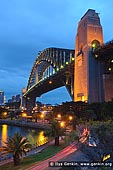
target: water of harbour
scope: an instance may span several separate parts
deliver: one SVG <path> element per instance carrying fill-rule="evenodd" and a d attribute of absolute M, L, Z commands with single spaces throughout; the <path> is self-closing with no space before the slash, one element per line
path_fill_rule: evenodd
<path fill-rule="evenodd" d="M 27 137 L 29 141 L 29 143 L 31 143 L 34 147 L 37 146 L 43 145 L 43 144 L 47 142 L 47 138 L 44 135 L 44 130 L 40 130 L 36 129 L 28 128 L 23 127 L 11 126 L 5 124 L 1 124 L 3 125 L 0 125 L 0 147 L 5 145 L 5 143 L 10 135 L 12 138 L 14 135 L 14 133 L 18 132 L 20 134 L 24 137 Z"/>

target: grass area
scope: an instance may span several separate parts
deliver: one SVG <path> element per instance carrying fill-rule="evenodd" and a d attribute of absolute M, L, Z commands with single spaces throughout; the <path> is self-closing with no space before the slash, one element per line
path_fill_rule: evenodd
<path fill-rule="evenodd" d="M 27 168 L 38 162 L 40 162 L 54 155 L 64 148 L 64 144 L 59 145 L 61 146 L 50 146 L 48 147 L 44 150 L 39 153 L 26 157 L 22 159 L 20 165 L 18 166 L 14 166 L 13 161 L 12 163 L 8 163 L 2 166 L 0 166 L 0 170 L 26 170 L 26 168 Z"/>

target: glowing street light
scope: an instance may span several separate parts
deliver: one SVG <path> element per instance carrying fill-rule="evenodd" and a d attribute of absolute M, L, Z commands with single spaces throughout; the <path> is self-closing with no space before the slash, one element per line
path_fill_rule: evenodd
<path fill-rule="evenodd" d="M 40 116 L 41 120 L 42 119 L 44 118 L 44 114 L 42 113 Z"/>
<path fill-rule="evenodd" d="M 60 122 L 60 127 L 63 128 L 65 127 L 65 122 L 63 121 Z"/>
<path fill-rule="evenodd" d="M 69 120 L 72 121 L 73 117 L 71 116 L 69 116 Z"/>
<path fill-rule="evenodd" d="M 3 112 L 3 115 L 6 116 L 7 116 L 7 112 Z"/>
<path fill-rule="evenodd" d="M 61 114 L 59 114 L 58 113 L 57 118 L 61 118 Z"/>
<path fill-rule="evenodd" d="M 22 117 L 26 117 L 27 115 L 27 113 L 23 112 L 22 115 Z"/>

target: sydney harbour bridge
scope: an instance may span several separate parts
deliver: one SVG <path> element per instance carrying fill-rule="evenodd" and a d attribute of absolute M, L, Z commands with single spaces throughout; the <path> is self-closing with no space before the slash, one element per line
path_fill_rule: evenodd
<path fill-rule="evenodd" d="M 75 50 L 70 49 L 54 48 L 49 48 L 45 49 L 39 53 L 35 61 L 30 74 L 26 91 L 24 94 L 24 97 L 26 101 L 26 105 L 29 115 L 35 103 L 36 97 L 40 97 L 43 94 L 52 90 L 60 87 L 65 86 L 73 101 L 78 101 L 95 102 L 109 100 L 113 97 L 113 57 L 113 40 L 103 44 L 102 35 L 102 31 L 100 36 L 100 31 L 102 28 L 100 24 L 100 19 L 97 13 L 93 10 L 88 10 L 84 16 L 81 19 L 78 26 L 78 31 L 76 41 L 76 46 L 77 46 Z M 90 32 L 91 36 L 90 41 L 90 46 L 89 43 L 89 38 L 85 37 L 81 38 L 81 34 L 85 35 L 84 29 L 81 33 L 79 28 L 84 27 L 85 30 Z M 94 28 L 94 32 L 97 31 L 97 36 L 95 32 L 94 37 L 91 32 L 91 28 Z M 111 88 L 111 91 L 107 90 L 107 88 Z M 86 88 L 82 87 L 86 85 Z M 79 36 L 79 41 L 77 40 Z M 91 97 L 90 94 L 88 94 L 91 93 Z M 80 36 L 79 33 L 80 32 Z"/>

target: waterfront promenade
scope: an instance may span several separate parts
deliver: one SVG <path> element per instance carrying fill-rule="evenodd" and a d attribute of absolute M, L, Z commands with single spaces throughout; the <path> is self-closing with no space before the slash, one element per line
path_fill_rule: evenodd
<path fill-rule="evenodd" d="M 21 128 L 22 127 L 26 129 L 26 128 L 28 129 L 32 128 L 31 129 L 39 130 L 43 130 L 47 129 L 49 125 L 48 124 L 47 122 L 40 122 L 42 121 L 36 122 L 29 122 L 22 120 L 14 120 L 4 119 L 0 119 L 0 124 L 3 125 L 1 124 L 5 125 L 4 124 L 14 127 L 16 127 L 16 126 Z M 37 145 L 33 144 L 33 148 L 35 149 L 33 149 L 28 152 L 27 151 L 27 156 L 30 155 L 35 154 L 33 153 L 39 152 L 46 147 L 52 143 L 50 141 L 50 143 L 46 141 L 47 142 L 43 142 L 46 143 L 42 145 L 42 141 L 41 144 L 36 143 L 38 144 Z M 12 159 L 10 155 L 2 155 L 0 152 L 0 165 L 5 163 L 7 163 L 7 161 L 10 162 L 12 161 Z M 7 136 L 5 133 L 4 135 Z M 3 134 L 1 135 L 3 136 Z"/>
<path fill-rule="evenodd" d="M 80 146 L 79 147 L 78 142 L 74 141 L 76 142 L 72 143 L 61 151 L 52 157 L 46 160 L 39 163 L 39 162 L 30 167 L 29 166 L 29 170 L 42 169 L 47 169 L 45 170 L 49 169 L 48 170 L 52 168 L 53 167 L 49 167 L 49 161 L 54 161 L 58 162 L 56 161 L 60 160 L 65 157 L 70 155 L 71 154 L 75 152 L 75 153 L 77 152 L 78 154 L 78 151 L 77 151 Z M 27 155 L 23 155 L 23 157 L 28 156 L 30 155 L 39 153 L 43 150 L 47 148 L 48 146 L 53 145 L 54 140 L 53 140 L 49 142 L 48 142 L 45 144 L 41 146 L 37 147 L 36 148 L 31 150 L 28 153 L 27 151 Z M 13 162 L 13 161 L 12 157 L 11 159 L 8 159 L 0 162 L 0 166 L 1 166 L 7 163 Z M 81 139 L 83 144 L 84 140 L 85 142 L 87 138 L 86 135 L 84 138 L 84 135 Z M 77 153 L 77 157 L 81 155 L 81 153 L 79 153 L 78 155 Z M 63 138 L 60 138 L 60 142 L 61 140 Z M 26 169 L 28 170 L 28 168 Z M 55 169 L 57 169 L 56 167 Z"/>
<path fill-rule="evenodd" d="M 34 149 L 33 149 L 26 153 L 27 154 L 22 156 L 24 157 L 29 156 L 35 154 L 36 154 L 47 148 L 49 146 L 53 144 L 54 142 L 54 140 L 53 140 L 49 142 L 47 142 L 47 143 L 37 147 Z M 8 163 L 13 162 L 13 158 L 9 158 L 11 159 L 7 159 L 0 161 L 0 166 L 1 166 Z"/>
<path fill-rule="evenodd" d="M 76 141 L 72 143 L 62 150 L 53 156 L 49 158 L 48 159 L 41 162 L 36 163 L 25 170 L 42 170 L 42 169 L 46 170 L 50 170 L 55 169 L 53 170 L 58 170 L 61 168 L 59 167 L 54 167 L 50 166 L 49 168 L 49 162 L 56 162 L 57 164 L 57 161 L 81 161 L 85 160 L 83 161 L 88 161 L 88 159 L 86 155 L 79 150 L 79 146 L 80 147 Z M 24 157 L 28 156 L 39 153 L 48 147 L 48 146 L 53 145 L 54 141 L 55 140 L 53 140 L 49 142 L 32 150 L 26 153 L 28 154 L 24 155 L 22 156 Z M 0 166 L 1 166 L 7 163 L 13 162 L 13 161 L 12 157 L 11 159 L 8 159 L 0 162 Z M 61 141 L 61 138 L 60 139 Z"/>
<path fill-rule="evenodd" d="M 29 122 L 22 120 L 14 120 L 0 119 L 0 124 L 5 124 L 13 126 L 17 126 L 30 128 L 43 129 L 47 129 L 49 125 L 47 122 Z"/>

